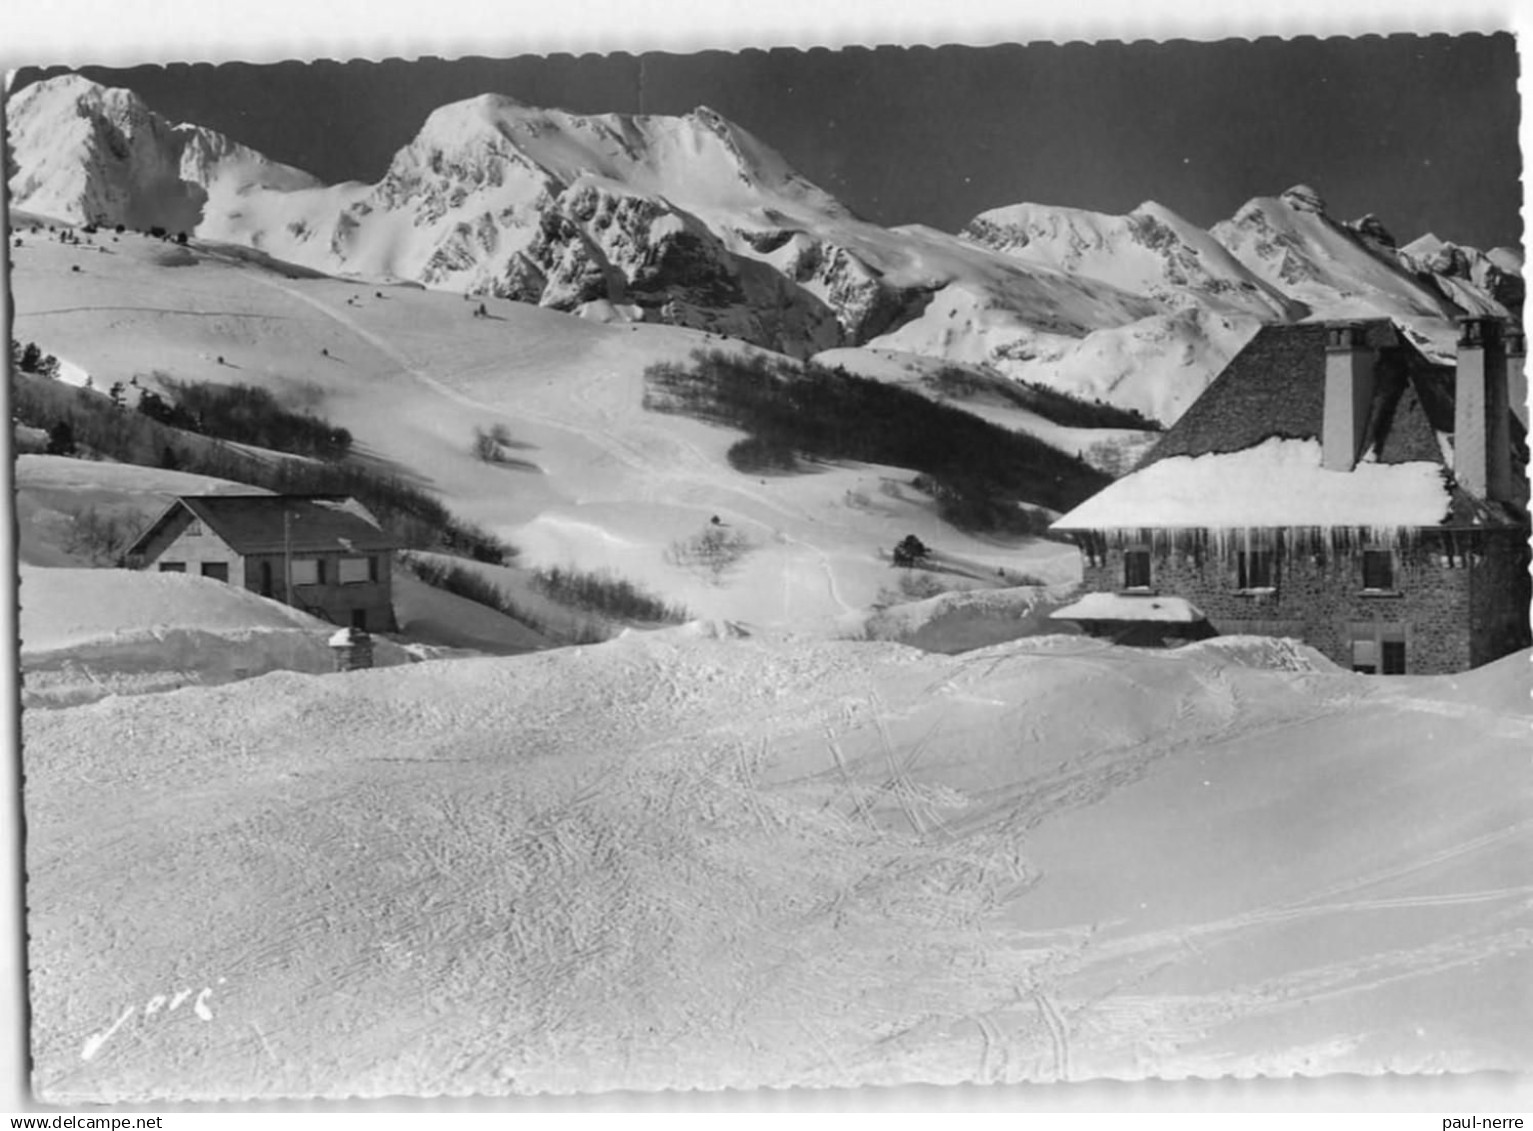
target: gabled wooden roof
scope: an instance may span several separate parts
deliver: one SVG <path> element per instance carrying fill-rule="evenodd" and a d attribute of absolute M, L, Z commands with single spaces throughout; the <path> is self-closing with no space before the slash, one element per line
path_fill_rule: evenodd
<path fill-rule="evenodd" d="M 258 553 L 369 552 L 398 549 L 398 540 L 387 534 L 361 504 L 346 496 L 243 495 L 178 496 L 129 550 L 130 555 L 142 553 L 150 541 L 169 523 L 199 518 L 208 529 L 241 555 Z"/>

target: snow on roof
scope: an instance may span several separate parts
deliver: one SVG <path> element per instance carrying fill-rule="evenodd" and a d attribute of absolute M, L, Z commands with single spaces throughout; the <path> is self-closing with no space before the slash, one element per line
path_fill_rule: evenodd
<path fill-rule="evenodd" d="M 1344 527 L 1422 527 L 1440 525 L 1449 516 L 1451 499 L 1443 467 L 1435 462 L 1360 463 L 1349 473 L 1322 468 L 1320 443 L 1314 439 L 1291 440 L 1272 438 L 1249 449 L 1233 452 L 1163 458 L 1112 484 L 1064 516 L 1052 528 L 1062 530 L 1150 528 Z"/>
<path fill-rule="evenodd" d="M 1098 592 L 1088 594 L 1078 601 L 1050 613 L 1050 619 L 1073 620 L 1146 621 L 1180 623 L 1195 623 L 1205 619 L 1204 614 L 1184 598 L 1169 596 L 1133 595 Z"/>

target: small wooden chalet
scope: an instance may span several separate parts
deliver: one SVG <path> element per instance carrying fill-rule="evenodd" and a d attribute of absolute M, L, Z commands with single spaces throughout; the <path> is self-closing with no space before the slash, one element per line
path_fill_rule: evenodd
<path fill-rule="evenodd" d="M 1087 591 L 1115 595 L 1111 617 L 1121 621 L 1152 600 L 1176 596 L 1198 609 L 1216 632 L 1300 638 L 1345 667 L 1379 674 L 1455 672 L 1488 662 L 1530 644 L 1526 409 L 1511 404 L 1512 391 L 1524 391 L 1522 334 L 1489 317 L 1462 320 L 1455 365 L 1426 358 L 1407 332 L 1386 321 L 1281 325 L 1262 328 L 1133 471 L 1056 521 L 1052 529 L 1071 533 L 1084 555 Z"/>
<path fill-rule="evenodd" d="M 343 496 L 210 495 L 177 497 L 128 550 L 128 564 L 135 568 L 192 573 L 238 585 L 344 627 L 374 632 L 395 630 L 390 567 L 397 544 L 358 501 Z"/>

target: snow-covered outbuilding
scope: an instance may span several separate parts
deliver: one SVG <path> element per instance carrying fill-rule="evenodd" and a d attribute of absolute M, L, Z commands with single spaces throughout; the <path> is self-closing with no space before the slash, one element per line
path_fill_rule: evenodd
<path fill-rule="evenodd" d="M 399 544 L 358 501 L 344 496 L 291 495 L 210 495 L 177 497 L 128 550 L 128 563 L 135 568 L 194 573 L 235 584 L 345 627 L 373 631 L 393 631 L 396 626 L 392 603 L 392 557 Z"/>
<path fill-rule="evenodd" d="M 1154 647 L 1202 639 L 1216 634 L 1201 611 L 1184 598 L 1147 593 L 1089 592 L 1078 600 L 1052 612 L 1049 619 L 1075 622 L 1091 635 L 1106 637 L 1119 644 Z"/>
<path fill-rule="evenodd" d="M 1354 670 L 1383 673 L 1441 673 L 1475 667 L 1529 644 L 1527 433 L 1509 398 L 1523 388 L 1523 334 L 1492 317 L 1462 319 L 1455 365 L 1431 362 L 1404 331 L 1388 321 L 1271 325 L 1261 330 L 1131 472 L 1056 521 L 1053 530 L 1071 533 L 1085 556 L 1085 586 L 1092 593 L 1177 596 L 1195 604 L 1217 632 L 1295 637 Z"/>

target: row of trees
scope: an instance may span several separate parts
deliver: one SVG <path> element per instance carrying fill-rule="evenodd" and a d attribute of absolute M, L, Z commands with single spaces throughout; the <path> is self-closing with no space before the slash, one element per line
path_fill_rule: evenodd
<path fill-rule="evenodd" d="M 516 558 L 515 548 L 450 512 L 436 497 L 420 490 L 402 478 L 348 460 L 322 461 L 277 457 L 265 458 L 239 450 L 216 438 L 174 427 L 141 411 L 125 411 L 98 394 L 21 372 L 13 384 L 13 411 L 16 422 L 49 431 L 49 450 L 64 455 L 83 453 L 139 465 L 167 467 L 248 484 L 281 493 L 350 495 L 359 499 L 405 546 L 456 553 L 482 561 L 504 564 Z"/>
<path fill-rule="evenodd" d="M 14 339 L 10 339 L 10 360 L 12 369 L 52 379 L 58 378 L 60 367 L 57 358 L 50 354 L 44 354 L 39 346 L 34 342 L 28 342 L 24 346 Z"/>
<path fill-rule="evenodd" d="M 296 412 L 283 407 L 267 389 L 248 385 L 224 385 L 164 379 L 160 381 L 174 399 L 170 404 L 151 391 L 141 393 L 138 410 L 164 423 L 243 444 L 328 460 L 341 460 L 349 454 L 353 439 L 349 432 L 307 412 Z"/>
<path fill-rule="evenodd" d="M 1000 376 L 986 377 L 957 366 L 945 366 L 923 378 L 929 387 L 940 394 L 957 399 L 965 399 L 989 393 L 1063 426 L 1083 428 L 1108 428 L 1145 431 L 1160 431 L 1163 427 L 1160 422 L 1133 409 L 1112 405 L 1099 398 L 1089 399 L 1033 382 L 1011 380 Z"/>
<path fill-rule="evenodd" d="M 661 362 L 646 369 L 645 407 L 655 411 L 680 413 L 743 430 L 749 435 L 728 453 L 732 464 L 742 471 L 795 470 L 801 460 L 853 460 L 904 467 L 920 472 L 954 524 L 983 531 L 1007 531 L 1021 499 L 1066 511 L 1110 482 L 1104 472 L 1029 435 L 1002 428 L 970 413 L 903 388 L 816 365 L 713 351 L 694 354 L 689 366 Z"/>

